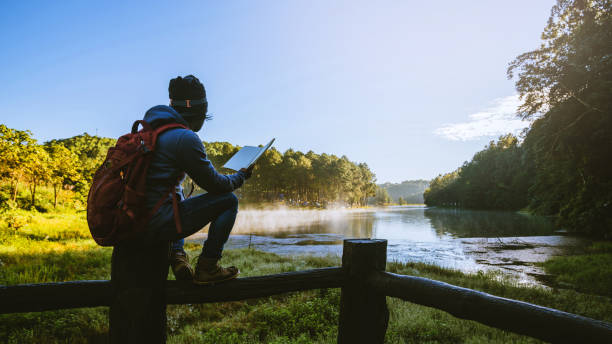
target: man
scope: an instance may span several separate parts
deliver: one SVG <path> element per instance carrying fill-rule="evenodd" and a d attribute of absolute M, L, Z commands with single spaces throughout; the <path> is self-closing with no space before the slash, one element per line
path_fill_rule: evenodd
<path fill-rule="evenodd" d="M 184 125 L 190 129 L 181 128 L 168 130 L 159 136 L 146 179 L 147 191 L 145 196 L 148 209 L 153 209 L 160 199 L 168 197 L 159 209 L 150 219 L 145 237 L 151 243 L 161 240 L 172 241 L 170 259 L 172 270 L 177 280 L 192 280 L 197 284 L 205 284 L 233 279 L 240 273 L 236 267 L 223 268 L 218 264 L 222 251 L 234 224 L 238 208 L 238 199 L 232 192 L 243 184 L 251 175 L 251 169 L 247 170 L 243 169 L 232 175 L 220 175 L 207 158 L 202 142 L 195 133 L 201 129 L 207 117 L 208 104 L 204 87 L 195 76 L 189 75 L 183 78 L 179 77 L 171 80 L 169 86 L 170 106 L 155 106 L 146 112 L 144 120 L 155 128 L 165 124 L 176 122 Z M 183 248 L 184 238 L 200 230 L 210 222 L 207 241 L 205 241 L 194 272 Z M 185 200 L 180 183 L 185 173 L 199 186 L 208 192 Z M 166 195 L 173 184 L 179 197 L 178 212 L 176 219 L 171 198 Z"/>

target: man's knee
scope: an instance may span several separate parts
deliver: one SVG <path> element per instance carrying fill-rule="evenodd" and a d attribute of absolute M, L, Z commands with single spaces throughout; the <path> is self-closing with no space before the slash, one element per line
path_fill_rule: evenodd
<path fill-rule="evenodd" d="M 227 194 L 229 207 L 233 210 L 236 211 L 238 210 L 238 204 L 239 202 L 237 196 L 232 192 L 231 192 Z"/>

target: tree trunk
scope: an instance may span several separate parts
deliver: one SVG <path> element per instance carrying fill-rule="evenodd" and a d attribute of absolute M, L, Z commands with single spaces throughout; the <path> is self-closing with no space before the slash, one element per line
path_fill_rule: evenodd
<path fill-rule="evenodd" d="M 30 186 L 31 194 L 31 206 L 34 207 L 35 207 L 35 199 L 36 187 L 36 183 L 32 183 L 31 188 Z"/>
<path fill-rule="evenodd" d="M 12 199 L 13 202 L 17 201 L 16 200 L 18 188 L 18 180 L 15 180 L 14 185 Z"/>
<path fill-rule="evenodd" d="M 54 184 L 54 208 L 57 208 L 57 198 L 58 188 L 57 184 Z"/>

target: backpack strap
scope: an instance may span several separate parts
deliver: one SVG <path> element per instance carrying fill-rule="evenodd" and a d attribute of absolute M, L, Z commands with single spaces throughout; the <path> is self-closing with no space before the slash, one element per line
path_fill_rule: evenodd
<path fill-rule="evenodd" d="M 182 233 L 182 226 L 180 221 L 178 203 L 178 196 L 175 190 L 175 185 L 172 185 L 170 191 L 170 196 L 172 197 L 173 215 L 176 229 L 178 234 Z M 184 125 L 179 123 L 169 123 L 159 127 L 154 130 L 156 137 L 162 133 L 171 129 L 177 128 L 190 129 Z M 178 184 L 183 179 L 184 175 L 183 173 L 178 179 Z M 151 213 L 151 215 L 155 213 L 157 209 Z M 164 196 L 161 201 L 165 200 Z"/>
<path fill-rule="evenodd" d="M 182 227 L 179 215 L 178 201 L 178 197 L 177 193 L 173 190 L 172 195 L 173 215 L 176 229 L 178 234 L 182 233 Z"/>
<path fill-rule="evenodd" d="M 189 129 L 188 127 L 182 124 L 174 122 L 163 125 L 154 129 L 152 127 L 149 123 L 143 120 L 138 120 L 133 123 L 131 133 L 134 134 L 139 131 L 138 130 L 139 125 L 142 125 L 144 131 L 155 131 L 156 135 L 158 135 L 170 129 L 177 128 Z"/>
<path fill-rule="evenodd" d="M 192 180 L 191 185 L 191 189 L 189 193 L 185 198 L 185 199 L 190 198 L 190 197 L 193 193 L 195 188 L 195 186 Z"/>
<path fill-rule="evenodd" d="M 153 130 L 150 124 L 147 122 L 143 120 L 138 120 L 136 121 L 135 121 L 132 127 L 131 133 L 134 134 L 138 131 L 138 126 L 141 125 L 142 125 L 144 130 L 149 131 Z"/>
<path fill-rule="evenodd" d="M 182 233 L 182 226 L 180 221 L 178 205 L 178 196 L 175 190 L 176 186 L 172 184 L 167 195 L 171 197 L 172 197 L 173 215 L 176 229 L 178 233 Z M 167 199 L 166 194 L 159 199 L 159 200 L 154 206 L 148 214 L 143 223 L 146 226 L 152 217 L 159 209 L 163 205 Z"/>

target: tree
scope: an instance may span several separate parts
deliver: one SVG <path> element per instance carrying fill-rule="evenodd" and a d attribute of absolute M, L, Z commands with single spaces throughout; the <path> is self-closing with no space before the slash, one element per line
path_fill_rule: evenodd
<path fill-rule="evenodd" d="M 529 190 L 530 208 L 538 213 L 558 216 L 559 224 L 569 229 L 600 236 L 612 236 L 612 208 L 609 201 L 612 197 L 612 167 L 609 150 L 612 145 L 612 55 L 612 4 L 610 0 L 558 0 L 551 12 L 551 16 L 542 35 L 543 41 L 539 49 L 518 56 L 508 67 L 508 77 L 517 76 L 516 87 L 523 102 L 520 108 L 520 116 L 535 119 L 525 138 L 524 148 L 530 161 L 535 163 L 535 182 Z"/>
<path fill-rule="evenodd" d="M 240 188 L 237 192 L 242 199 L 251 202 L 284 200 L 292 204 L 304 204 L 320 206 L 338 201 L 351 205 L 365 205 L 368 197 L 374 196 L 376 187 L 374 174 L 365 163 L 356 163 L 351 161 L 346 157 L 339 158 L 333 155 L 323 154 L 317 154 L 312 151 L 305 153 L 289 149 L 282 154 L 272 147 L 264 155 L 255 166 L 251 179 Z M 227 142 L 204 142 L 207 156 L 215 166 L 219 167 L 233 155 L 240 147 L 234 146 Z M 220 168 L 221 172 L 233 173 Z"/>
<path fill-rule="evenodd" d="M 391 198 L 389 196 L 387 190 L 383 188 L 377 187 L 375 194 L 374 201 L 375 205 L 383 205 L 387 204 L 391 202 Z"/>
<path fill-rule="evenodd" d="M 12 190 L 12 201 L 16 201 L 18 186 L 19 182 L 24 178 L 26 170 L 23 168 L 27 161 L 32 158 L 30 154 L 36 145 L 36 141 L 31 136 L 31 132 L 18 130 L 9 128 L 3 124 L 0 124 L 0 175 L 2 179 L 9 180 Z"/>
<path fill-rule="evenodd" d="M 74 185 L 80 181 L 81 175 L 78 170 L 78 157 L 71 151 L 62 145 L 55 143 L 46 143 L 45 148 L 49 155 L 49 165 L 50 173 L 48 181 L 53 185 L 54 191 L 54 208 L 58 207 L 57 206 L 58 193 L 65 184 Z"/>
<path fill-rule="evenodd" d="M 457 181 L 461 168 L 449 173 L 437 175 L 429 184 L 429 186 L 425 191 L 423 195 L 425 204 L 429 206 L 456 206 L 460 202 L 455 191 L 457 188 Z"/>
<path fill-rule="evenodd" d="M 424 195 L 426 204 L 430 205 L 451 206 L 457 206 L 466 208 L 481 209 L 516 210 L 526 207 L 528 203 L 527 194 L 532 182 L 532 163 L 525 156 L 523 148 L 519 145 L 518 138 L 511 134 L 501 136 L 497 141 L 491 141 L 485 148 L 474 155 L 471 161 L 465 163 L 454 172 L 436 177 L 430 184 Z"/>
<path fill-rule="evenodd" d="M 423 194 L 429 185 L 429 180 L 407 180 L 400 183 L 388 183 L 390 182 L 378 185 L 386 189 L 392 199 L 397 199 L 400 197 L 402 197 L 406 203 L 424 203 Z"/>
<path fill-rule="evenodd" d="M 543 41 L 538 49 L 520 55 L 510 63 L 507 73 L 510 79 L 517 75 L 516 87 L 523 102 L 519 109 L 522 118 L 531 117 L 563 103 L 570 99 L 574 99 L 585 107 L 584 112 L 576 114 L 577 120 L 589 113 L 603 111 L 597 104 L 585 99 L 583 94 L 586 89 L 598 88 L 609 82 L 610 76 L 612 41 L 610 35 L 612 2 L 608 0 L 557 0 L 551 11 L 551 15 L 542 35 Z"/>
<path fill-rule="evenodd" d="M 93 178 L 95 172 L 105 159 L 108 149 L 116 144 L 116 139 L 107 138 L 96 136 L 92 136 L 85 132 L 84 134 L 65 139 L 52 140 L 46 143 L 50 145 L 57 144 L 62 145 L 74 153 L 78 158 L 78 167 L 82 182 L 77 185 L 77 190 L 86 193 Z"/>
<path fill-rule="evenodd" d="M 30 190 L 31 196 L 31 207 L 36 207 L 36 199 L 35 199 L 37 187 L 51 178 L 52 172 L 50 167 L 51 163 L 49 155 L 42 146 L 36 145 L 29 147 L 23 166 Z"/>

